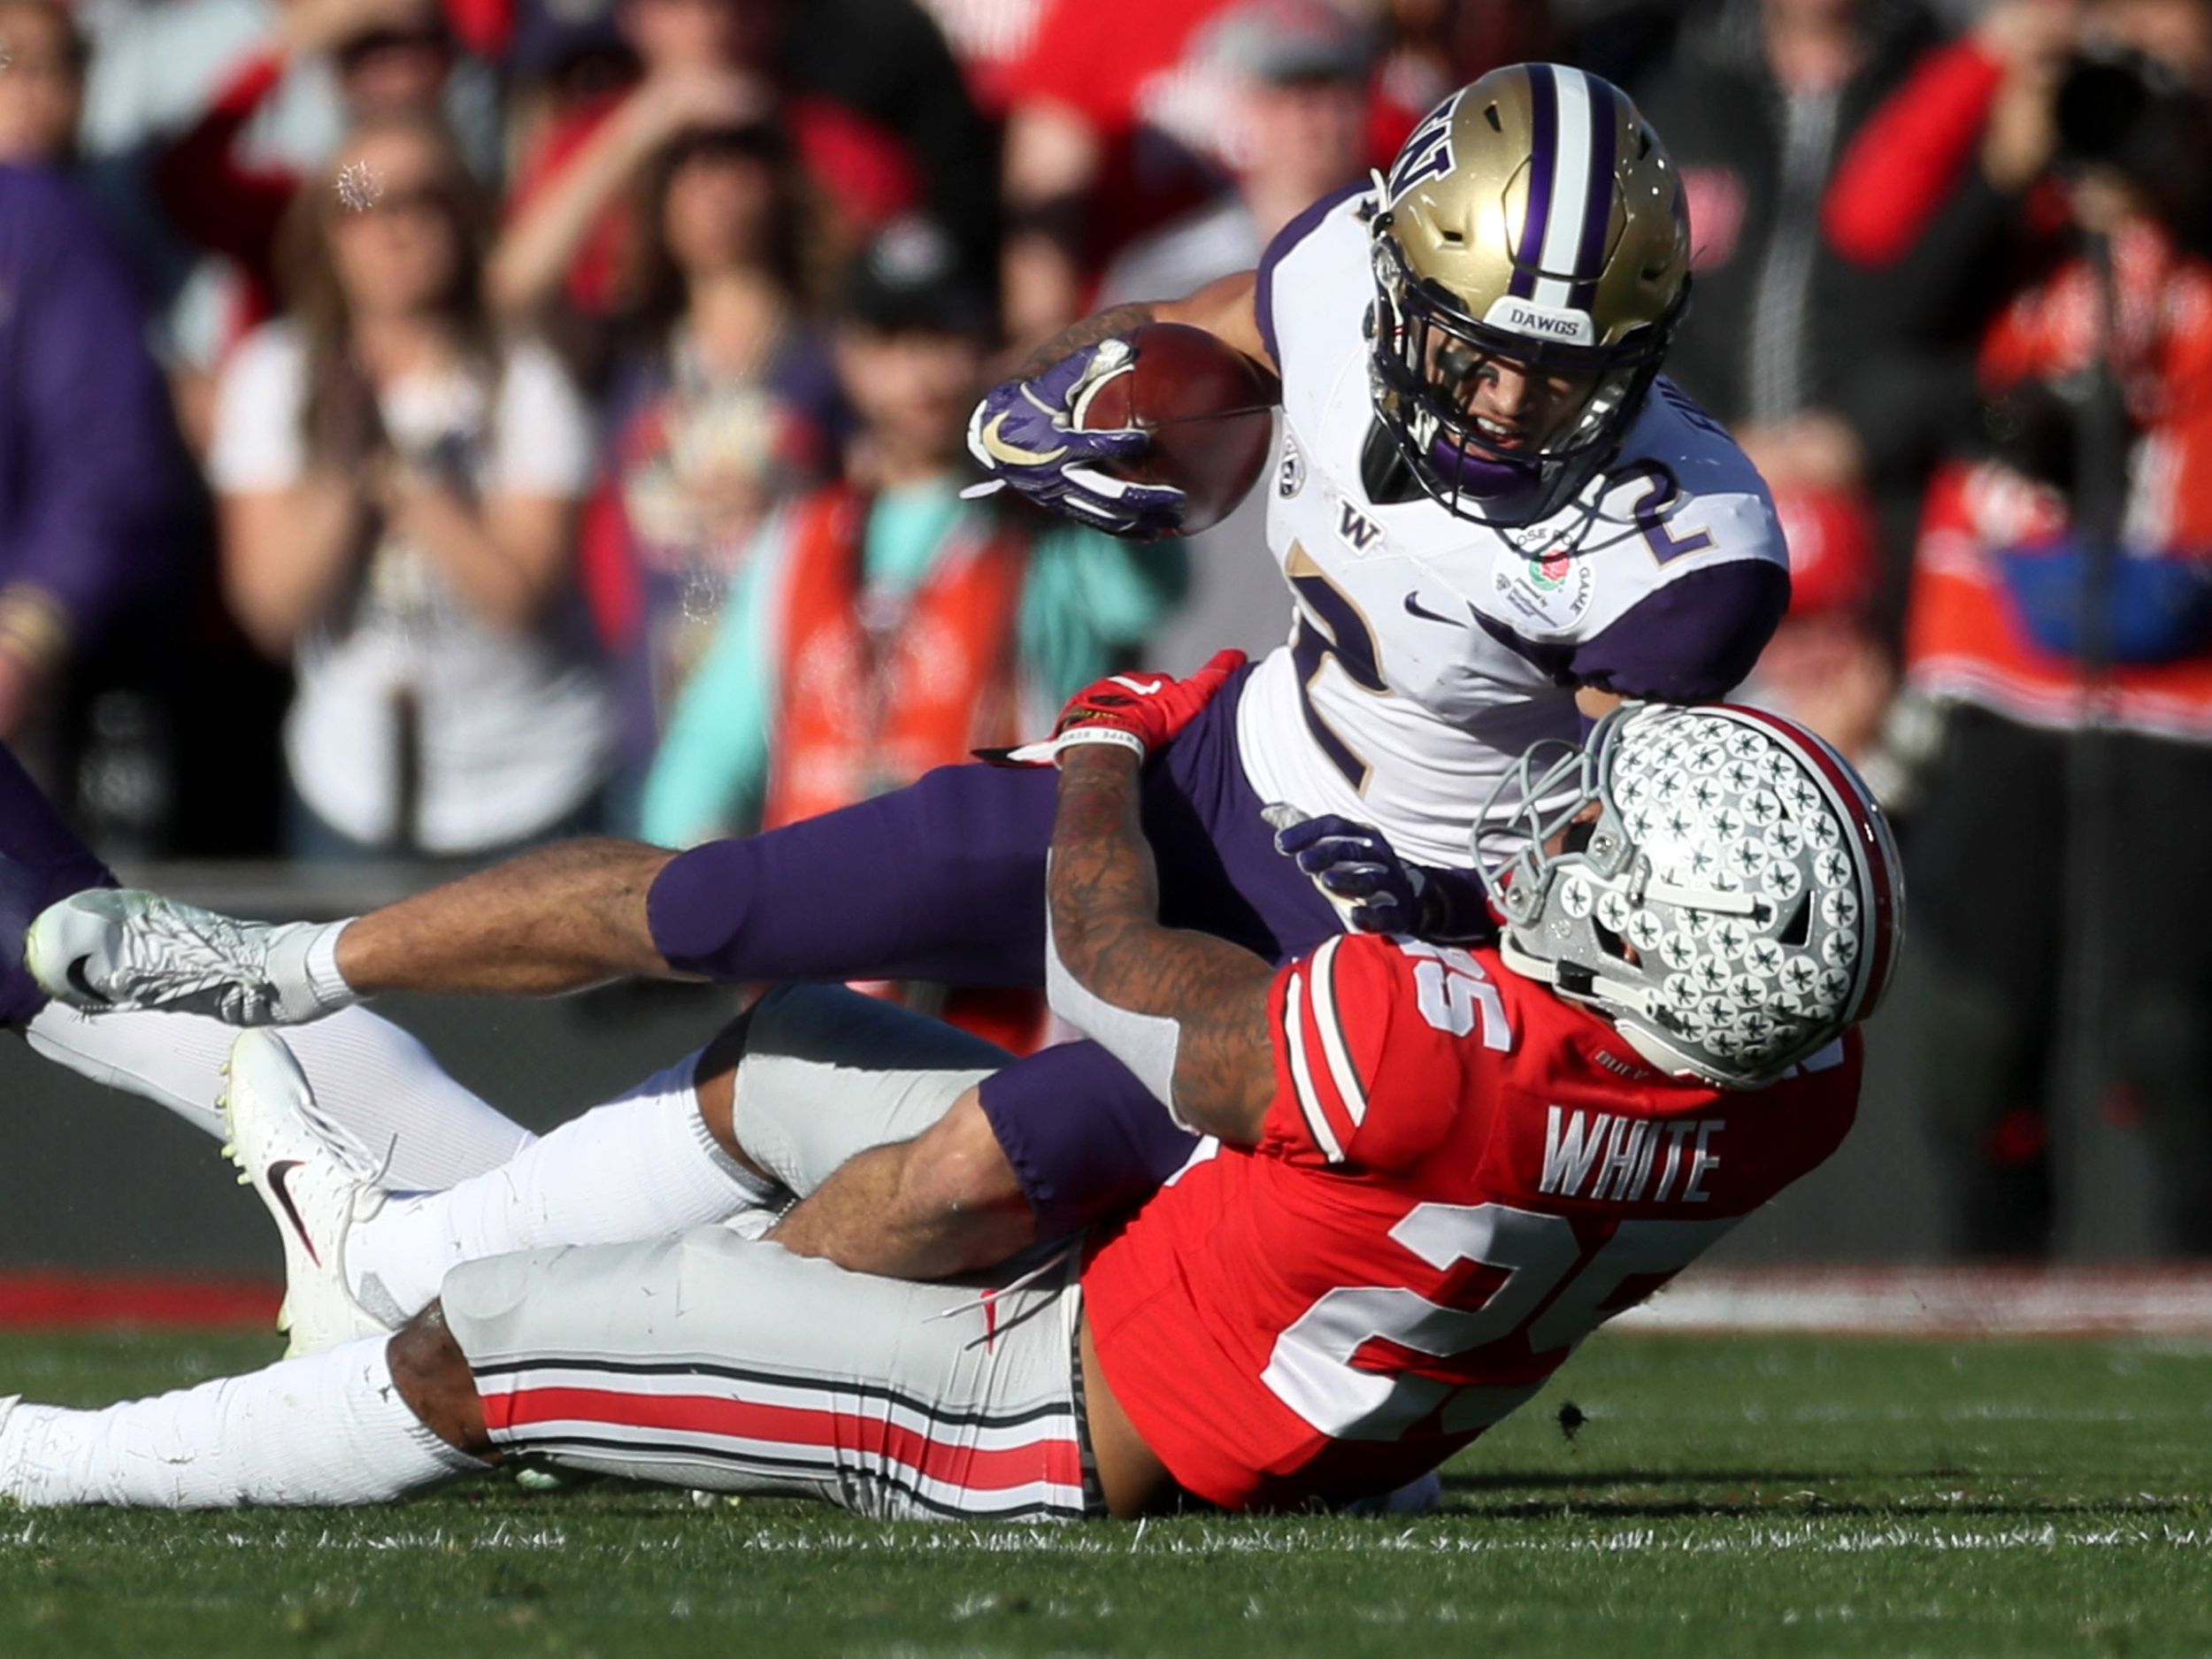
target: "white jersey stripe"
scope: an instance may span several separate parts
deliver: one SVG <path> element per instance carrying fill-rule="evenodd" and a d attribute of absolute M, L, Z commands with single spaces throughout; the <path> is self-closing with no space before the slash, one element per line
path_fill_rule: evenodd
<path fill-rule="evenodd" d="M 1368 1105 L 1363 1088 L 1344 1041 L 1333 982 L 1334 956 L 1342 939 L 1340 935 L 1330 938 L 1316 954 L 1310 966 L 1309 985 L 1313 1018 L 1329 1071 L 1354 1127 L 1363 1124 Z"/>
<path fill-rule="evenodd" d="M 1304 1023 L 1301 1010 L 1306 996 L 1302 975 L 1293 972 L 1286 999 L 1286 1035 L 1294 1092 L 1310 1133 L 1329 1163 L 1343 1163 L 1345 1156 L 1316 1091 L 1305 1048 Z"/>
<path fill-rule="evenodd" d="M 1555 65 L 1550 68 L 1556 91 L 1557 133 L 1550 203 L 1539 262 L 1540 271 L 1563 273 L 1567 280 L 1540 277 L 1532 297 L 1535 303 L 1565 309 L 1572 303 L 1573 280 L 1587 203 L 1591 159 L 1592 112 L 1587 81 L 1579 70 Z"/>

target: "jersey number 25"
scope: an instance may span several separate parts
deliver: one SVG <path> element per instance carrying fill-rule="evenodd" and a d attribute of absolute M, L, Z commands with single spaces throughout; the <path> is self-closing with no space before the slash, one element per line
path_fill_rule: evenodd
<path fill-rule="evenodd" d="M 1390 1238 L 1435 1271 L 1447 1271 L 1463 1261 L 1502 1270 L 1505 1275 L 1479 1307 L 1444 1306 L 1402 1286 L 1340 1287 L 1325 1294 L 1278 1339 L 1263 1379 L 1278 1398 L 1316 1429 L 1339 1440 L 1394 1440 L 1440 1409 L 1440 1431 L 1451 1433 L 1488 1427 L 1518 1406 L 1542 1386 L 1457 1386 L 1424 1377 L 1359 1368 L 1352 1361 L 1361 1349 L 1376 1340 L 1440 1358 L 1457 1357 L 1519 1334 L 1535 1356 L 1572 1347 L 1617 1310 L 1606 1305 L 1629 1279 L 1670 1276 L 1693 1261 L 1736 1223 L 1734 1217 L 1693 1221 L 1629 1220 L 1586 1256 L 1568 1219 L 1498 1203 L 1463 1206 L 1431 1202 L 1416 1205 L 1392 1230 Z"/>

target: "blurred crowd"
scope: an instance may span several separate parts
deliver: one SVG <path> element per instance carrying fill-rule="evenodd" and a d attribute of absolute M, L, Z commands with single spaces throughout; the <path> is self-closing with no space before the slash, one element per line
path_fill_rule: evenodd
<path fill-rule="evenodd" d="M 1935 1024 L 1923 1073 L 1969 1249 L 2033 1256 L 2055 1225 L 2047 1081 L 2065 1030 L 2101 1098 L 2154 1137 L 2171 1244 L 2212 1248 L 2212 883 L 2179 872 L 2212 803 L 2212 0 L 0 0 L 0 726 L 111 855 L 482 857 L 586 826 L 678 844 L 819 812 L 1041 725 L 1066 693 L 1119 664 L 1187 670 L 1225 643 L 1266 649 L 1287 615 L 1253 503 L 1192 543 L 1134 545 L 962 494 L 966 411 L 1015 350 L 1105 301 L 1174 296 L 1242 267 L 1309 202 L 1378 166 L 1444 92 L 1499 64 L 1547 57 L 1625 85 L 1671 146 L 1691 204 L 1695 296 L 1668 371 L 1736 434 L 1773 485 L 1793 557 L 1794 605 L 1747 693 L 1809 721 L 1863 763 L 1904 820 Z"/>

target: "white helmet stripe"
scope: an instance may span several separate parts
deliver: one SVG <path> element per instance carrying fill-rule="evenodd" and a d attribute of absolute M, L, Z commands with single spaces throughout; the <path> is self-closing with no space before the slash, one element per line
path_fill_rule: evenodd
<path fill-rule="evenodd" d="M 1555 65 L 1549 69 L 1557 92 L 1556 150 L 1539 266 L 1542 272 L 1572 274 L 1576 272 L 1589 192 L 1592 153 L 1592 101 L 1588 82 L 1582 71 Z M 1538 279 L 1532 299 L 1538 303 L 1566 310 L 1572 305 L 1575 282 L 1547 276 Z"/>

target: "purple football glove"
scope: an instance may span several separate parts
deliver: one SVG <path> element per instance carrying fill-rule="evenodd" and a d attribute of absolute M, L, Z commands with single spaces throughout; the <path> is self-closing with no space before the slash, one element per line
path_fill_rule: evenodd
<path fill-rule="evenodd" d="M 1434 942 L 1470 944 L 1490 942 L 1496 933 L 1480 879 L 1474 872 L 1429 868 L 1405 863 L 1378 828 L 1338 816 L 1309 817 L 1285 803 L 1263 809 L 1279 851 L 1294 858 L 1337 910 L 1348 932 L 1415 935 Z"/>
<path fill-rule="evenodd" d="M 1373 933 L 1412 933 L 1417 931 L 1426 882 L 1422 871 L 1403 862 L 1378 829 L 1339 816 L 1296 817 L 1294 808 L 1278 806 L 1268 808 L 1269 820 L 1276 826 L 1277 851 L 1292 857 L 1338 910 L 1349 931 Z"/>
<path fill-rule="evenodd" d="M 987 394 L 971 416 L 968 449 L 992 477 L 990 483 L 963 492 L 972 497 L 1006 486 L 1048 508 L 1117 535 L 1148 538 L 1174 534 L 1179 526 L 1184 495 L 1179 489 L 1130 482 L 1102 470 L 1102 464 L 1139 456 L 1151 440 L 1135 427 L 1085 432 L 1076 424 L 1079 410 L 1101 384 L 1134 369 L 1135 353 L 1126 342 L 1110 338 L 1071 353 L 1031 380 L 1002 382 Z"/>

